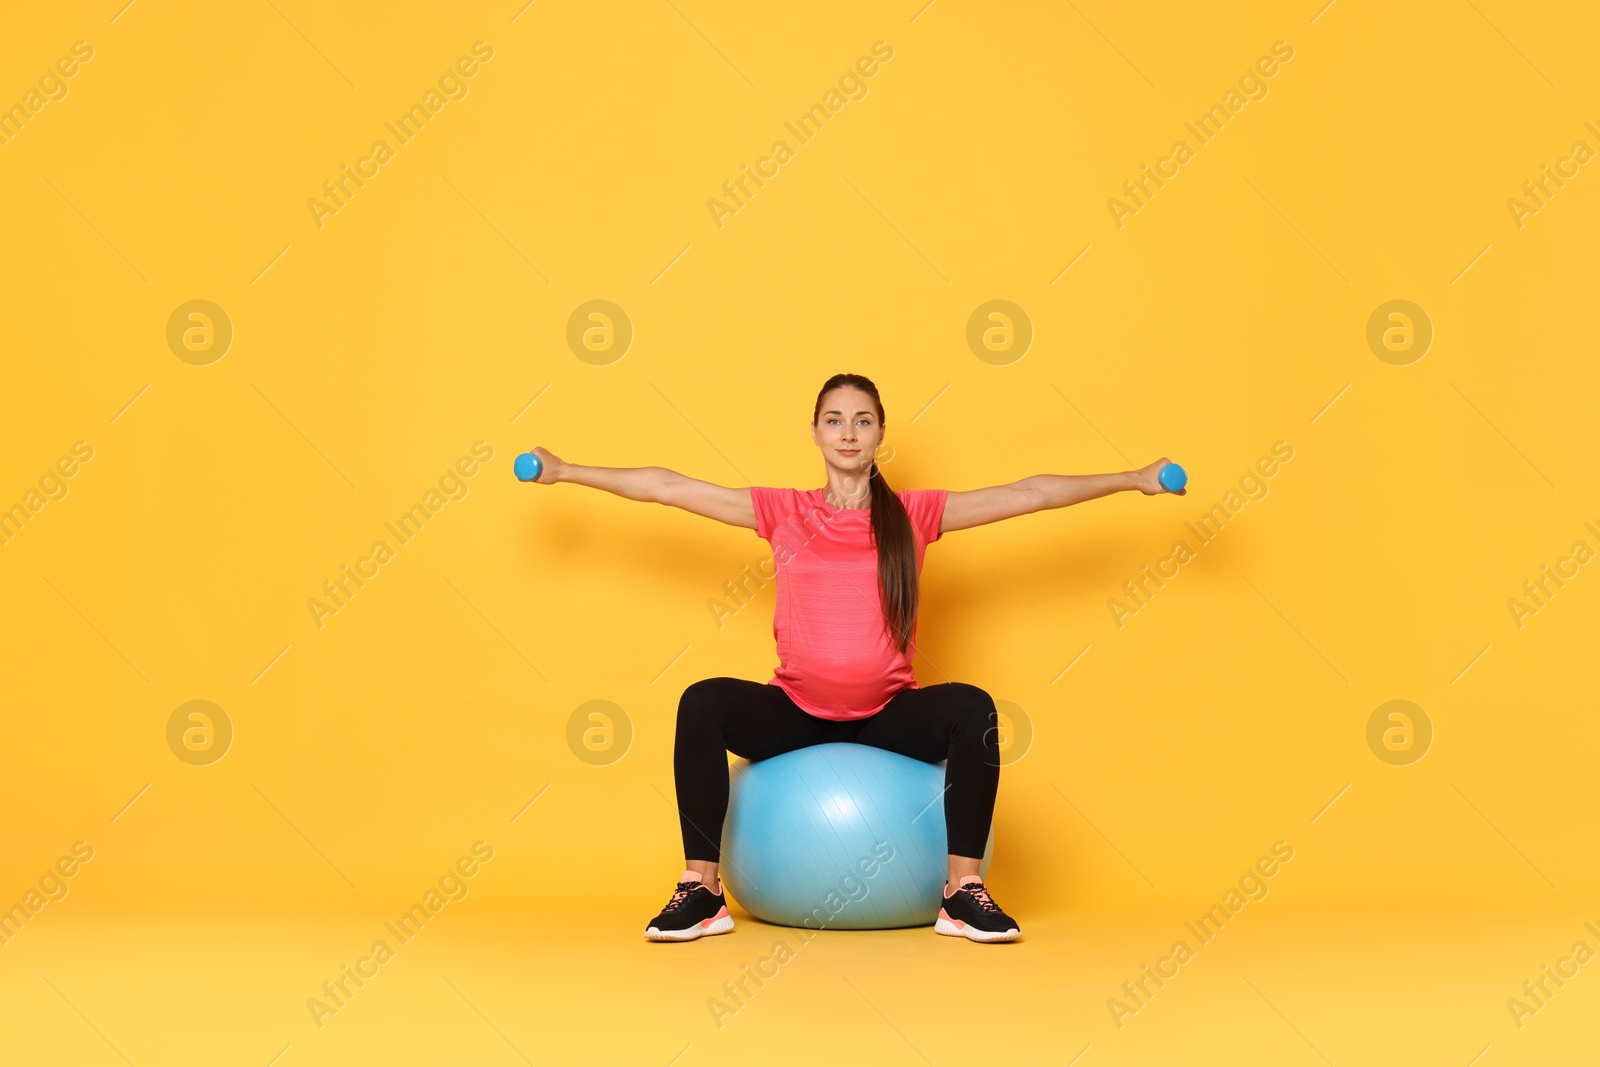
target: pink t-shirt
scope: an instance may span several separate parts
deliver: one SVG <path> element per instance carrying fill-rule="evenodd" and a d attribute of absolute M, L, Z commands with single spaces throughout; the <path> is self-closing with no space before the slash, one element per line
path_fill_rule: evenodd
<path fill-rule="evenodd" d="M 918 686 L 913 674 L 916 627 L 904 653 L 893 642 L 884 621 L 877 574 L 877 549 L 872 540 L 870 508 L 838 509 L 827 503 L 822 490 L 750 487 L 758 534 L 773 546 L 777 588 L 773 626 L 779 665 L 769 684 L 779 685 L 807 713 L 830 720 L 854 720 L 878 713 L 897 691 Z M 948 490 L 898 490 L 911 521 L 918 573 L 922 568 L 925 546 L 938 539 Z"/>

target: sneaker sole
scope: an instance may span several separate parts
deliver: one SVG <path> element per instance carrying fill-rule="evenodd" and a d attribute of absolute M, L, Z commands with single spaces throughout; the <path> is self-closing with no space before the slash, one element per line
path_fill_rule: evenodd
<path fill-rule="evenodd" d="M 977 942 L 990 942 L 1013 941 L 1020 939 L 1020 930 L 1013 928 L 1003 931 L 980 931 L 968 924 L 958 923 L 940 916 L 936 921 L 934 927 L 936 933 L 948 936 L 964 937 Z"/>
<path fill-rule="evenodd" d="M 734 929 L 734 923 L 731 916 L 724 915 L 705 924 L 698 923 L 684 930 L 672 931 L 663 931 L 653 927 L 648 928 L 645 934 L 646 939 L 654 941 L 689 941 L 704 936 L 728 933 Z"/>

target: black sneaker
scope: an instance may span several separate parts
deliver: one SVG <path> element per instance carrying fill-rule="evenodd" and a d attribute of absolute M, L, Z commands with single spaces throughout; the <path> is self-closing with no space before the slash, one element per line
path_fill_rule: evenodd
<path fill-rule="evenodd" d="M 942 905 L 934 928 L 937 933 L 952 936 L 963 936 L 975 941 L 985 942 L 1017 940 L 1020 936 L 1018 925 L 995 904 L 981 880 L 975 879 L 964 884 L 942 900 Z"/>
<path fill-rule="evenodd" d="M 688 878 L 692 872 L 685 871 L 666 907 L 650 922 L 645 932 L 646 939 L 657 941 L 685 941 L 708 935 L 732 932 L 734 925 L 723 894 L 713 892 L 696 877 Z"/>

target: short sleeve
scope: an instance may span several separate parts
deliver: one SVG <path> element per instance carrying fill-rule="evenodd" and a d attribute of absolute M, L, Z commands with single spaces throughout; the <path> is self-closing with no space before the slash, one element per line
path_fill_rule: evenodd
<path fill-rule="evenodd" d="M 948 495 L 948 489 L 902 491 L 900 495 L 905 505 L 913 527 L 925 545 L 940 540 L 942 519 Z"/>
<path fill-rule="evenodd" d="M 749 491 L 756 520 L 756 533 L 762 538 L 770 542 L 774 533 L 795 509 L 794 497 L 795 490 L 786 488 L 750 487 Z"/>

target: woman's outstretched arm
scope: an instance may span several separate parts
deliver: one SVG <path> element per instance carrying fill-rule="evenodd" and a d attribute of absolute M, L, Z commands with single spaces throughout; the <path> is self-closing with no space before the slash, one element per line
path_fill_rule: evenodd
<path fill-rule="evenodd" d="M 567 463 L 543 447 L 534 447 L 533 452 L 541 459 L 542 469 L 536 482 L 544 484 L 567 482 L 605 490 L 628 499 L 668 505 L 736 526 L 756 529 L 756 518 L 749 489 L 722 486 L 692 478 L 663 467 L 614 468 Z"/>
<path fill-rule="evenodd" d="M 1169 461 L 1164 458 L 1136 471 L 1088 475 L 1035 475 L 1013 483 L 974 490 L 949 492 L 940 528 L 942 533 L 969 528 L 1037 511 L 1067 506 L 1120 491 L 1137 489 L 1148 495 L 1168 493 L 1158 481 L 1158 473 Z M 1185 489 L 1174 495 L 1186 495 Z"/>

